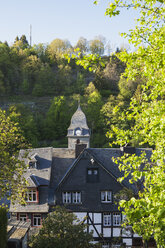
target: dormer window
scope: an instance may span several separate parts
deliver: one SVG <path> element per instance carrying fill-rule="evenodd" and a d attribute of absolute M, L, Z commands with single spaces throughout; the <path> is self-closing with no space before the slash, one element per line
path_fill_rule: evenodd
<path fill-rule="evenodd" d="M 31 157 L 29 163 L 29 168 L 37 168 L 38 160 L 38 154 L 36 153 L 32 156 Z"/>
<path fill-rule="evenodd" d="M 29 164 L 29 168 L 37 168 L 37 161 L 30 161 Z"/>
<path fill-rule="evenodd" d="M 28 202 L 38 202 L 37 195 L 37 190 L 35 189 L 29 189 L 25 194 L 25 201 Z"/>
<path fill-rule="evenodd" d="M 87 182 L 92 183 L 98 182 L 99 180 L 99 172 L 98 168 L 88 168 L 87 171 Z"/>

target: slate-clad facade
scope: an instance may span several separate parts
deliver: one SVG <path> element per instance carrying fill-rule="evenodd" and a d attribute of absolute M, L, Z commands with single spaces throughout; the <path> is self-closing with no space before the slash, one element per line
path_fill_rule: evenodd
<path fill-rule="evenodd" d="M 115 194 L 124 188 L 130 188 L 135 191 L 134 186 L 129 184 L 128 180 L 124 180 L 122 184 L 116 180 L 123 175 L 119 170 L 117 165 L 113 162 L 112 158 L 122 156 L 124 152 L 129 152 L 119 148 L 111 148 L 107 149 L 97 148 L 90 148 L 90 131 L 87 125 L 86 117 L 79 106 L 72 118 L 70 127 L 68 129 L 68 148 L 41 148 L 29 150 L 28 160 L 24 162 L 29 163 L 29 168 L 24 175 L 29 184 L 28 189 L 28 194 L 26 195 L 27 205 L 23 206 L 16 204 L 10 206 L 10 212 L 17 215 L 17 220 L 30 220 L 32 228 L 41 226 L 44 218 L 52 211 L 54 206 L 61 205 L 74 212 L 80 219 L 87 223 L 87 232 L 92 230 L 95 242 L 101 242 L 104 248 L 111 247 L 119 247 L 122 243 L 127 247 L 132 247 L 133 243 L 135 244 L 141 240 L 137 235 L 132 233 L 131 229 L 125 230 L 121 229 L 121 224 L 124 217 L 119 211 L 115 199 Z M 130 151 L 140 155 L 141 152 L 145 151 L 148 157 L 152 154 L 150 149 L 140 149 L 130 148 Z M 25 152 L 21 150 L 20 156 Z"/>

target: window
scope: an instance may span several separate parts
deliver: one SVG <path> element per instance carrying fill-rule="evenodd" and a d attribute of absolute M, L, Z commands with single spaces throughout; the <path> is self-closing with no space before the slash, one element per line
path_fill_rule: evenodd
<path fill-rule="evenodd" d="M 72 202 L 75 203 L 81 203 L 81 193 L 79 192 L 73 192 L 72 195 Z"/>
<path fill-rule="evenodd" d="M 103 225 L 106 226 L 111 226 L 111 213 L 104 213 L 103 216 Z"/>
<path fill-rule="evenodd" d="M 101 191 L 101 202 L 106 203 L 112 202 L 112 192 L 110 191 Z"/>
<path fill-rule="evenodd" d="M 31 161 L 29 163 L 29 168 L 37 168 L 37 162 Z"/>
<path fill-rule="evenodd" d="M 119 226 L 121 223 L 121 214 L 119 213 L 113 213 L 113 225 L 115 226 Z"/>
<path fill-rule="evenodd" d="M 29 189 L 27 193 L 26 191 L 25 197 L 25 200 L 28 202 L 37 202 L 37 191 L 34 189 L 30 190 Z"/>
<path fill-rule="evenodd" d="M 22 221 L 26 222 L 27 221 L 27 217 L 26 214 L 20 214 L 19 216 L 19 220 Z"/>
<path fill-rule="evenodd" d="M 92 175 L 92 170 L 90 169 L 88 169 L 88 175 Z"/>
<path fill-rule="evenodd" d="M 63 203 L 71 203 L 71 192 L 63 192 Z"/>
<path fill-rule="evenodd" d="M 77 192 L 63 192 L 63 203 L 68 204 L 72 203 L 75 204 L 81 203 L 81 192 L 75 191 Z"/>
<path fill-rule="evenodd" d="M 109 243 L 104 243 L 103 245 L 102 243 L 102 248 L 109 248 Z"/>
<path fill-rule="evenodd" d="M 87 169 L 87 182 L 93 183 L 91 182 L 95 183 L 93 182 L 98 182 L 99 177 L 99 173 L 98 168 L 89 168 L 91 169 Z"/>
<path fill-rule="evenodd" d="M 35 214 L 34 216 L 33 214 L 33 226 L 40 226 L 41 224 L 41 215 L 39 215 Z"/>

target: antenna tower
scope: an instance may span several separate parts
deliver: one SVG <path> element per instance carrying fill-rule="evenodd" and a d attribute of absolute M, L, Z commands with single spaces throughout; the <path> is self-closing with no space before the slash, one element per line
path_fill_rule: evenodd
<path fill-rule="evenodd" d="M 32 45 L 32 25 L 30 23 L 30 48 Z"/>

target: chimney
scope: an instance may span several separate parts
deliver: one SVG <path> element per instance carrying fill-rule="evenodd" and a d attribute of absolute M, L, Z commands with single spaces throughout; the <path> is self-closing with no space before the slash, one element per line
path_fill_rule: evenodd
<path fill-rule="evenodd" d="M 87 144 L 76 144 L 75 149 L 75 157 L 77 158 L 83 151 L 87 146 Z"/>
<path fill-rule="evenodd" d="M 125 147 L 121 147 L 120 149 L 123 153 L 124 155 L 124 153 L 129 154 L 135 154 L 136 152 L 136 148 L 135 147 L 127 146 Z"/>

